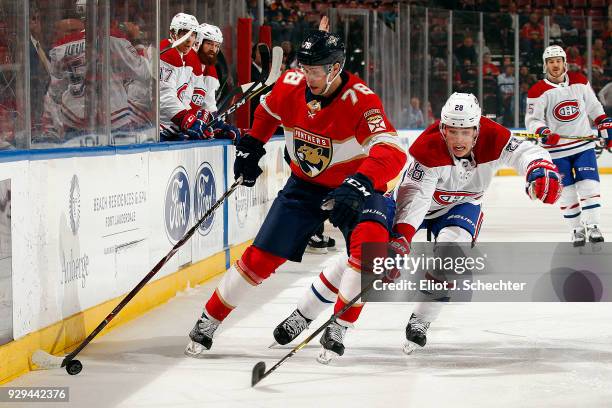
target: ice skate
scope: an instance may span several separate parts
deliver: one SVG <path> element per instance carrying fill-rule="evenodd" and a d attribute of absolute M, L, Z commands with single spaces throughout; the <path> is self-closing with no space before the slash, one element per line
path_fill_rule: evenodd
<path fill-rule="evenodd" d="M 329 364 L 332 359 L 342 356 L 344 353 L 345 348 L 343 344 L 343 340 L 346 333 L 347 327 L 341 325 L 336 322 L 332 322 L 325 330 L 319 341 L 321 342 L 322 348 L 317 358 L 317 361 L 323 364 Z"/>
<path fill-rule="evenodd" d="M 604 242 L 604 238 L 601 232 L 598 227 L 599 226 L 594 224 L 592 225 L 587 225 L 586 228 L 586 236 L 589 242 L 594 243 L 599 243 Z"/>
<path fill-rule="evenodd" d="M 273 335 L 277 344 L 281 345 L 285 345 L 291 342 L 302 332 L 309 327 L 311 320 L 306 318 L 296 309 L 274 329 Z"/>
<path fill-rule="evenodd" d="M 418 347 L 424 347 L 426 343 L 427 338 L 426 337 L 427 330 L 431 322 L 427 322 L 419 318 L 413 313 L 406 327 L 406 341 L 403 347 L 403 352 L 406 354 L 410 354 Z"/>
<path fill-rule="evenodd" d="M 203 313 L 201 318 L 196 323 L 189 335 L 191 340 L 188 344 L 185 350 L 185 355 L 196 358 L 200 358 L 204 356 L 206 351 L 211 348 L 214 334 L 220 323 L 214 320 L 210 319 Z"/>
<path fill-rule="evenodd" d="M 572 233 L 572 242 L 574 247 L 581 247 L 585 245 L 586 241 L 586 237 L 585 228 L 583 227 L 574 228 L 574 229 Z"/>
<path fill-rule="evenodd" d="M 331 237 L 320 234 L 314 234 L 309 240 L 306 252 L 310 253 L 319 254 L 327 254 L 329 250 L 335 250 L 335 240 Z"/>

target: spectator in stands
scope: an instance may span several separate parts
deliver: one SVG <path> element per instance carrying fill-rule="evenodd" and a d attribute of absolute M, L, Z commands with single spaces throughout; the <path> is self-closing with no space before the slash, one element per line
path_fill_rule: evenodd
<path fill-rule="evenodd" d="M 422 110 L 420 108 L 421 103 L 419 97 L 413 96 L 410 100 L 410 106 L 402 112 L 402 116 L 404 120 L 405 126 L 410 129 L 423 128 L 425 127 L 425 122 Z"/>
<path fill-rule="evenodd" d="M 610 81 L 602 88 L 598 94 L 598 97 L 603 106 L 607 116 L 612 116 L 612 81 Z"/>
<path fill-rule="evenodd" d="M 502 124 L 505 126 L 513 126 L 513 102 L 515 78 L 514 75 L 514 66 L 510 65 L 506 65 L 504 68 L 503 73 L 497 76 L 499 96 L 499 113 L 502 118 Z"/>
<path fill-rule="evenodd" d="M 585 61 L 580 52 L 577 46 L 572 46 L 567 49 L 567 58 L 568 70 L 576 72 L 582 72 L 585 66 Z"/>
<path fill-rule="evenodd" d="M 281 47 L 283 50 L 283 63 L 286 69 L 292 69 L 297 67 L 297 63 L 296 54 L 293 45 L 290 41 L 284 41 L 281 43 Z"/>
<path fill-rule="evenodd" d="M 529 16 L 529 20 L 526 24 L 522 26 L 520 33 L 520 43 L 521 49 L 527 52 L 533 52 L 534 46 L 538 43 L 542 43 L 544 35 L 544 27 L 540 20 L 540 17 L 535 13 L 531 13 Z"/>
<path fill-rule="evenodd" d="M 500 73 L 499 69 L 496 64 L 492 63 L 491 57 L 490 53 L 486 53 L 484 54 L 483 55 L 483 76 L 490 76 L 496 78 Z"/>
<path fill-rule="evenodd" d="M 604 41 L 600 38 L 596 38 L 593 44 L 592 49 L 592 55 L 594 59 L 598 59 L 604 62 L 607 58 L 607 52 L 604 46 Z"/>
<path fill-rule="evenodd" d="M 468 35 L 464 39 L 462 43 L 455 51 L 455 56 L 459 62 L 464 64 L 465 60 L 469 60 L 472 64 L 476 64 L 477 60 L 477 52 L 475 47 L 474 42 L 472 37 Z"/>
<path fill-rule="evenodd" d="M 529 69 L 526 65 L 522 65 L 519 70 L 519 83 L 521 84 L 525 83 L 530 87 L 537 82 L 537 78 L 534 74 L 530 73 Z"/>
<path fill-rule="evenodd" d="M 455 78 L 456 83 L 455 85 L 459 92 L 472 93 L 477 93 L 478 70 L 476 65 L 466 58 L 463 62 L 458 68 Z"/>

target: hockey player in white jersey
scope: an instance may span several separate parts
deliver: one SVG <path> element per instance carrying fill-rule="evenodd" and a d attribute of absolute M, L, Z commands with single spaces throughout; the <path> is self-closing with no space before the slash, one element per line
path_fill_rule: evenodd
<path fill-rule="evenodd" d="M 544 71 L 545 77 L 530 88 L 528 94 L 525 126 L 529 132 L 540 135 L 542 141 L 561 173 L 564 187 L 560 202 L 562 212 L 572 231 L 572 239 L 574 246 L 583 246 L 587 240 L 591 242 L 600 242 L 604 240 L 599 228 L 600 220 L 600 192 L 599 177 L 595 151 L 595 143 L 591 140 L 564 139 L 564 136 L 574 137 L 591 135 L 590 118 L 594 122 L 603 141 L 608 147 L 612 147 L 612 119 L 606 116 L 603 109 L 587 79 L 579 72 L 567 72 L 566 53 L 561 47 L 554 45 L 546 48 L 543 54 Z"/>
<path fill-rule="evenodd" d="M 419 136 L 409 149 L 410 157 L 409 165 L 396 192 L 397 207 L 395 211 L 394 231 L 397 235 L 392 244 L 396 252 L 409 253 L 408 245 L 419 228 L 428 228 L 433 234 L 437 243 L 475 242 L 483 217 L 481 209 L 482 198 L 498 168 L 511 166 L 526 178 L 526 193 L 532 199 L 537 199 L 547 204 L 555 204 L 561 193 L 560 176 L 547 151 L 531 143 L 512 137 L 509 130 L 490 120 L 481 116 L 481 110 L 475 95 L 463 93 L 453 93 L 442 109 L 441 120 L 434 123 Z M 342 275 L 343 258 L 339 256 L 329 263 L 298 302 L 298 308 L 275 328 L 274 337 L 279 344 L 286 344 L 294 339 L 333 301 L 338 292 L 338 283 Z M 426 342 L 426 330 L 438 314 L 446 294 L 432 293 L 423 293 L 428 301 L 418 303 L 406 328 L 407 341 L 404 350 L 410 352 L 418 345 L 422 347 Z"/>
<path fill-rule="evenodd" d="M 216 94 L 220 86 L 218 75 L 215 65 L 217 61 L 217 56 L 223 41 L 223 36 L 219 27 L 209 24 L 204 23 L 199 25 L 195 44 L 194 48 L 202 65 L 203 88 L 204 90 L 203 109 L 216 115 L 218 108 L 216 102 Z M 237 143 L 241 135 L 239 129 L 225 122 L 221 121 L 216 124 L 213 130 L 214 136 L 216 138 L 230 139 Z"/>

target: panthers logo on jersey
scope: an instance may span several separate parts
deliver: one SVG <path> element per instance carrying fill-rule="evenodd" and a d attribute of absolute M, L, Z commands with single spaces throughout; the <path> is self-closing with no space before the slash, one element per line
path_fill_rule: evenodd
<path fill-rule="evenodd" d="M 314 134 L 299 128 L 295 128 L 293 133 L 294 139 L 294 153 L 300 167 L 303 172 L 310 177 L 315 177 L 322 173 L 329 165 L 331 161 L 333 152 L 332 142 L 330 138 Z"/>

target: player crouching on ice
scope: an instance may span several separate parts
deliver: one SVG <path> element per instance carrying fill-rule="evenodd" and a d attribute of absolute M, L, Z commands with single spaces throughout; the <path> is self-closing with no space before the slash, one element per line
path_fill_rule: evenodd
<path fill-rule="evenodd" d="M 401 236 L 392 242 L 401 252 L 412 240 L 417 230 L 427 227 L 433 234 L 437 242 L 446 244 L 437 246 L 437 256 L 445 257 L 455 249 L 447 243 L 474 243 L 482 222 L 481 201 L 495 174 L 499 168 L 511 166 L 526 177 L 526 192 L 531 199 L 538 199 L 547 204 L 555 204 L 561 193 L 560 176 L 547 151 L 531 143 L 512 137 L 509 130 L 482 116 L 476 96 L 465 93 L 453 93 L 442 108 L 441 119 L 430 126 L 418 137 L 409 149 L 410 162 L 396 193 L 396 211 L 393 230 Z M 297 337 L 326 307 L 336 296 L 343 271 L 341 256 L 327 266 L 299 301 L 297 309 L 274 330 L 274 337 L 281 344 L 288 343 Z M 418 303 L 409 320 L 406 330 L 407 342 L 404 349 L 408 354 L 418 345 L 422 347 L 426 342 L 426 332 L 430 324 L 438 315 L 442 301 L 448 301 L 448 293 L 421 293 L 423 302 Z M 431 279 L 442 276 L 433 271 Z"/>
<path fill-rule="evenodd" d="M 341 282 L 335 310 L 339 311 L 360 292 L 361 245 L 365 242 L 389 242 L 384 193 L 388 183 L 399 175 L 406 162 L 406 155 L 400 144 L 396 131 L 387 119 L 380 100 L 359 78 L 342 70 L 345 58 L 344 45 L 338 36 L 322 31 L 316 31 L 306 37 L 297 54 L 300 70 L 287 70 L 278 80 L 270 93 L 263 97 L 255 113 L 252 131 L 237 143 L 234 171 L 235 178 L 243 176 L 243 186 L 252 187 L 262 171 L 257 163 L 265 153 L 264 146 L 279 125 L 283 125 L 292 174 L 274 201 L 253 243 L 226 273 L 207 302 L 203 312 L 189 335 L 191 340 L 185 351 L 188 356 L 198 357 L 211 347 L 216 329 L 235 307 L 245 300 L 255 296 L 254 289 L 287 260 L 299 262 L 312 235 L 327 218 L 345 234 L 350 258 Z M 340 348 L 346 327 L 356 320 L 363 304 L 357 303 L 347 310 L 337 322 L 328 326 L 323 335 L 325 347 L 332 350 Z M 321 208 L 324 202 L 331 206 L 331 210 Z"/>
<path fill-rule="evenodd" d="M 580 72 L 567 72 L 566 53 L 560 46 L 554 45 L 546 48 L 543 54 L 543 70 L 546 77 L 533 85 L 528 91 L 527 110 L 525 125 L 529 132 L 540 135 L 542 141 L 562 175 L 563 191 L 560 202 L 563 215 L 572 230 L 572 239 L 574 246 L 584 246 L 587 239 L 591 242 L 603 242 L 604 239 L 599 229 L 600 219 L 600 184 L 595 151 L 595 143 L 591 140 L 564 139 L 564 136 L 576 137 L 592 135 L 589 118 L 593 119 L 599 134 L 608 148 L 612 148 L 612 119 L 606 116 L 602 107 L 588 81 Z"/>

